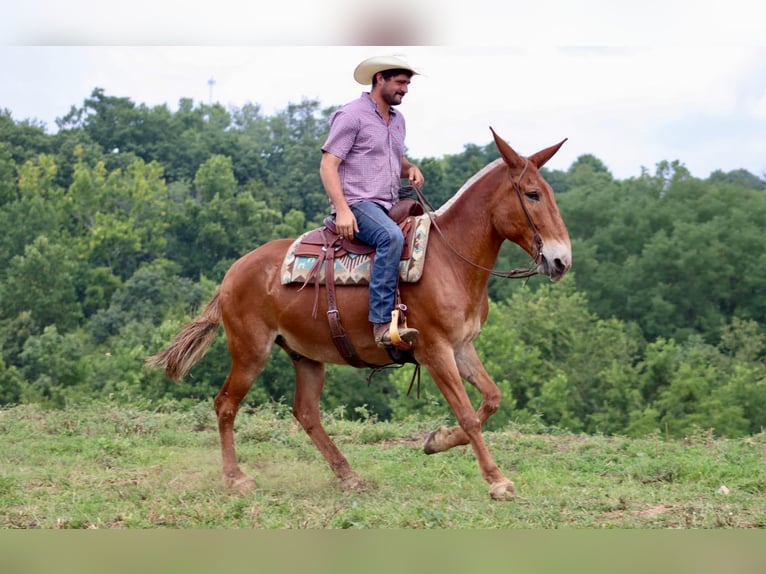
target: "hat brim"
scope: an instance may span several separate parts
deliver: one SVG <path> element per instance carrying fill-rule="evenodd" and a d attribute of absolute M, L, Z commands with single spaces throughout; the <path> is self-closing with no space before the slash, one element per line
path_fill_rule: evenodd
<path fill-rule="evenodd" d="M 401 69 L 409 71 L 414 75 L 418 75 L 417 71 L 404 61 L 393 57 L 386 57 L 384 58 L 371 58 L 364 61 L 359 64 L 354 71 L 354 79 L 359 83 L 363 85 L 371 85 L 374 77 L 378 72 L 394 69 Z"/>

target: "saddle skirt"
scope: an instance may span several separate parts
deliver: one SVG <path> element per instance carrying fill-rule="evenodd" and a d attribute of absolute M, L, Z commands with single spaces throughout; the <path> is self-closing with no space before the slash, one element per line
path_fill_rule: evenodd
<path fill-rule="evenodd" d="M 328 249 L 332 249 L 333 277 L 335 285 L 368 285 L 374 256 L 374 248 L 358 240 L 342 239 L 336 234 L 332 218 L 326 218 L 324 226 L 308 231 L 296 239 L 289 248 L 283 261 L 281 269 L 281 284 L 299 283 L 304 285 L 318 283 L 324 286 L 326 275 L 326 254 Z M 420 204 L 401 201 L 396 205 L 401 208 L 391 215 L 397 222 L 404 235 L 405 243 L 399 266 L 400 281 L 410 283 L 417 282 L 422 275 L 431 222 L 428 214 L 424 214 Z M 402 217 L 402 207 L 406 211 Z"/>

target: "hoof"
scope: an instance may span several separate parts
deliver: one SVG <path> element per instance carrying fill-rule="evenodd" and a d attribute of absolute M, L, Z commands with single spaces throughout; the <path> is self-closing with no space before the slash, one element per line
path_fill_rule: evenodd
<path fill-rule="evenodd" d="M 226 478 L 226 486 L 232 490 L 240 494 L 246 494 L 256 488 L 256 484 L 254 479 L 244 474 L 239 475 L 241 476 Z"/>
<path fill-rule="evenodd" d="M 448 434 L 448 428 L 443 426 L 438 429 L 430 433 L 426 439 L 424 446 L 424 453 L 428 455 L 437 453 L 442 452 L 443 448 L 439 444 L 440 435 Z"/>
<path fill-rule="evenodd" d="M 342 490 L 347 491 L 361 491 L 369 489 L 372 485 L 372 484 L 361 479 L 358 475 L 354 474 L 340 480 L 340 485 Z"/>
<path fill-rule="evenodd" d="M 515 485 L 509 480 L 503 480 L 505 481 L 498 482 L 491 485 L 489 490 L 490 496 L 493 500 L 504 501 L 510 501 L 514 499 L 515 495 Z"/>

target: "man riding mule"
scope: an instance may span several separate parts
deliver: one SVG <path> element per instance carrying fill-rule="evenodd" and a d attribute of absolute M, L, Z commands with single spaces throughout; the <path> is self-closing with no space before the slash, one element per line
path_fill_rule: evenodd
<path fill-rule="evenodd" d="M 571 242 L 551 188 L 539 172 L 564 141 L 527 157 L 521 156 L 492 130 L 500 157 L 470 178 L 451 199 L 430 216 L 433 227 L 419 281 L 401 284 L 402 298 L 407 301 L 411 319 L 420 332 L 412 353 L 418 364 L 425 367 L 454 413 L 458 426 L 440 428 L 430 434 L 423 449 L 428 455 L 470 443 L 492 499 L 512 500 L 515 485 L 499 469 L 485 443 L 481 428 L 500 405 L 501 393 L 482 364 L 473 343 L 489 313 L 488 282 L 491 275 L 514 277 L 540 273 L 558 282 L 571 268 Z M 243 492 L 254 488 L 255 481 L 241 470 L 235 451 L 234 422 L 241 403 L 269 357 L 274 343 L 287 351 L 296 374 L 293 413 L 346 490 L 365 485 L 323 427 L 320 416 L 320 397 L 325 381 L 325 363 L 347 364 L 324 316 L 328 303 L 297 283 L 282 283 L 282 265 L 294 239 L 282 239 L 268 242 L 240 258 L 231 267 L 205 310 L 182 330 L 169 347 L 150 358 L 149 363 L 163 368 L 168 378 L 179 381 L 208 350 L 223 323 L 231 360 L 231 369 L 214 403 L 218 421 L 225 484 Z M 368 322 L 369 300 L 367 286 L 345 286 L 337 290 L 337 303 L 344 313 L 344 325 L 361 360 L 370 366 L 390 363 L 388 351 L 378 346 Z M 502 272 L 492 269 L 506 239 L 517 244 L 534 259 L 534 268 Z M 463 382 L 471 383 L 483 397 L 477 410 L 471 403 Z"/>
<path fill-rule="evenodd" d="M 369 288 L 369 319 L 372 324 L 376 343 L 382 347 L 393 345 L 391 312 L 395 309 L 399 264 L 404 243 L 403 234 L 387 213 L 397 201 L 402 179 L 407 179 L 413 187 L 420 188 L 424 181 L 421 171 L 403 155 L 406 130 L 404 117 L 394 109 L 408 91 L 411 78 L 417 72 L 397 57 L 375 57 L 362 61 L 355 70 L 354 77 L 360 84 L 371 85 L 371 90 L 337 110 L 330 120 L 329 136 L 322 148 L 323 153 L 320 165 L 321 180 L 332 204 L 336 229 L 341 238 L 357 238 L 375 248 Z M 410 343 L 418 336 L 418 330 L 411 328 L 398 329 L 395 321 L 392 327 L 403 342 Z"/>

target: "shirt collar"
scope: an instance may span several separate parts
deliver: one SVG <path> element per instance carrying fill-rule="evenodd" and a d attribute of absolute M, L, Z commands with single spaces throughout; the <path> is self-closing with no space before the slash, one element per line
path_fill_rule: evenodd
<path fill-rule="evenodd" d="M 373 110 L 380 116 L 375 100 L 371 97 L 370 92 L 362 92 L 362 97 L 367 101 L 368 101 Z M 398 114 L 398 113 L 393 106 L 389 106 L 389 113 L 392 117 Z"/>

